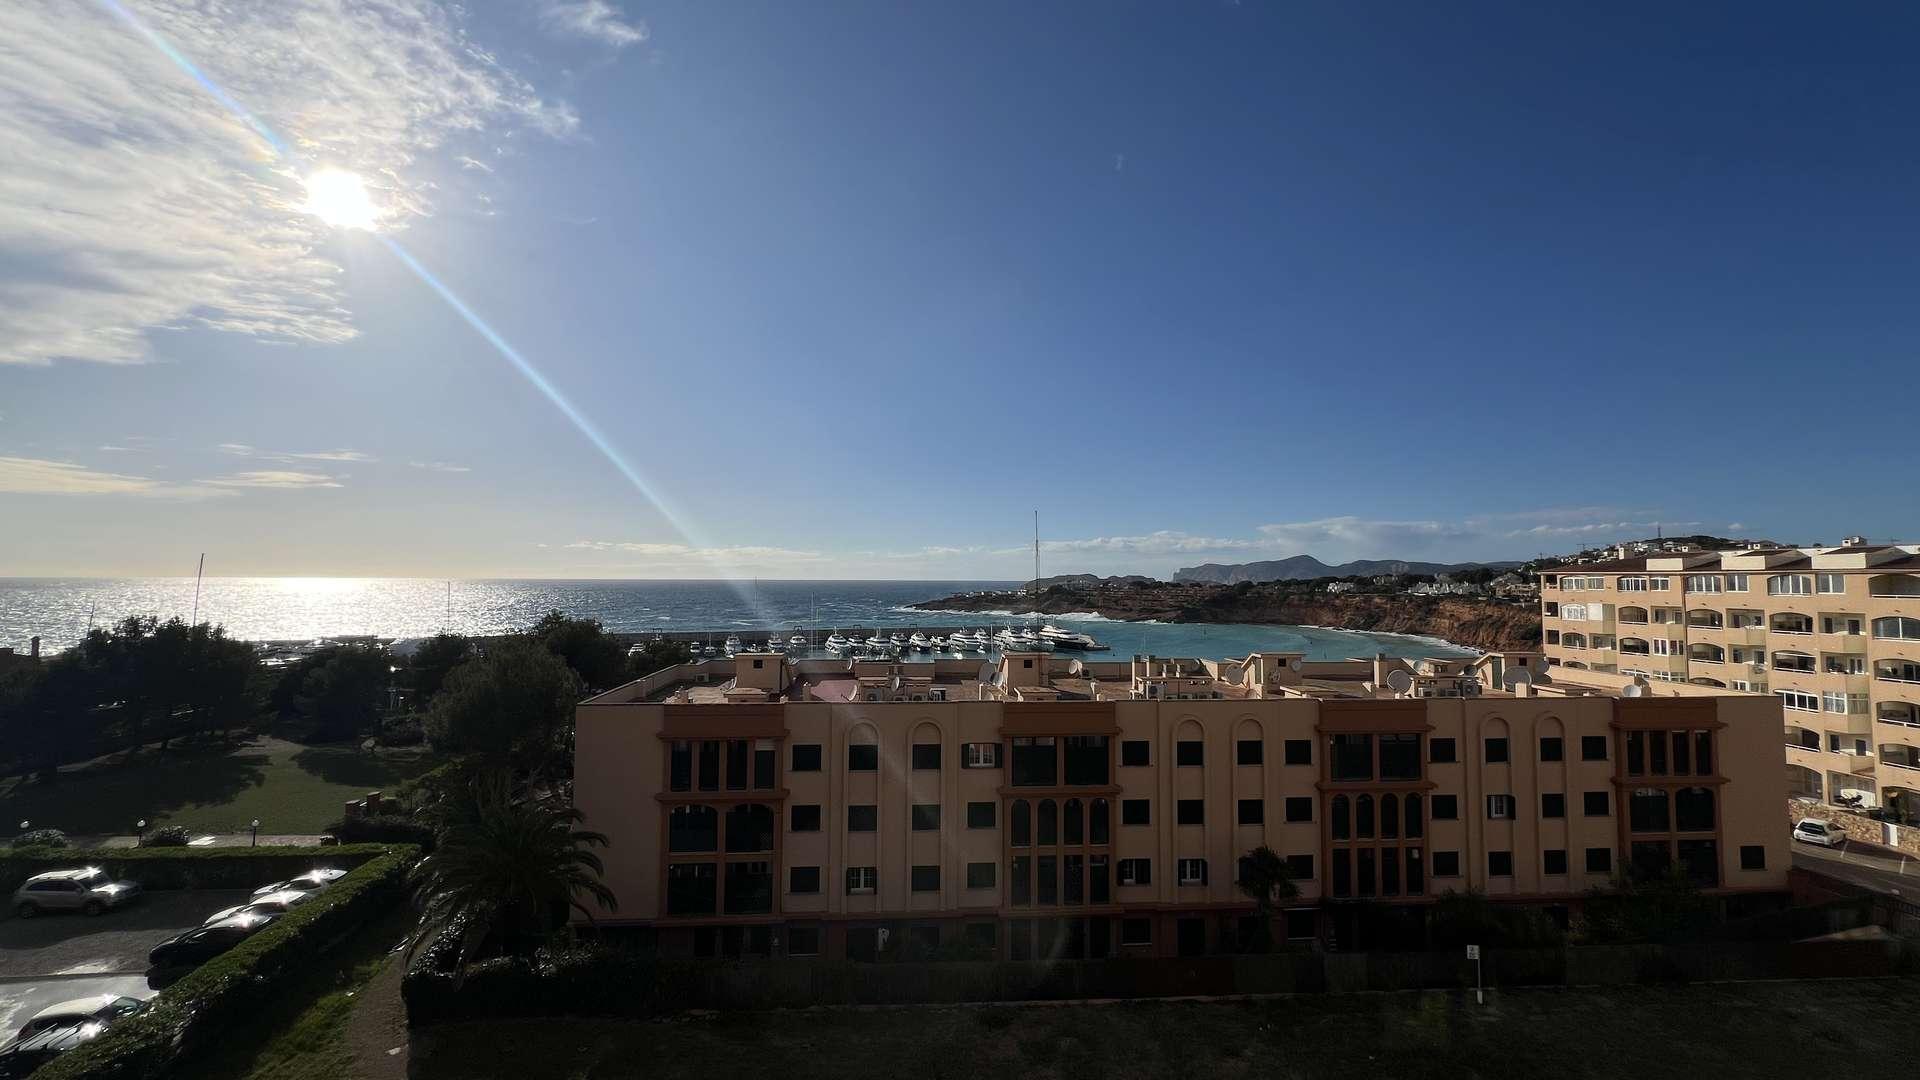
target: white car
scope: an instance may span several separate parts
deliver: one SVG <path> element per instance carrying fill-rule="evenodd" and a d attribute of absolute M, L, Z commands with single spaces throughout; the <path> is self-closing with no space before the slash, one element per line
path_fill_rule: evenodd
<path fill-rule="evenodd" d="M 1843 845 L 1847 838 L 1843 830 L 1832 822 L 1821 819 L 1807 818 L 1797 823 L 1793 830 L 1793 839 L 1828 847 L 1835 847 Z"/>
<path fill-rule="evenodd" d="M 33 1015 L 16 1033 L 16 1040 L 23 1040 L 50 1028 L 88 1023 L 109 1024 L 122 1017 L 138 1012 L 145 1007 L 145 1002 L 129 997 L 111 994 L 100 994 L 58 1003 L 44 1008 Z"/>
<path fill-rule="evenodd" d="M 287 889 L 256 896 L 249 903 L 220 910 L 209 916 L 202 925 L 209 925 L 243 913 L 283 914 L 311 899 L 315 892 L 305 890 Z"/>
<path fill-rule="evenodd" d="M 253 891 L 252 898 L 258 900 L 270 894 L 285 891 L 313 891 L 325 888 L 345 875 L 347 871 L 335 868 L 318 868 L 286 880 L 265 885 Z"/>

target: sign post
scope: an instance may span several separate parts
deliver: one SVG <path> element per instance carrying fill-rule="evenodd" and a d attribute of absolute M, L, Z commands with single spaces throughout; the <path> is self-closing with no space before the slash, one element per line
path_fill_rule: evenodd
<path fill-rule="evenodd" d="M 1484 998 L 1481 963 L 1481 950 L 1479 945 L 1471 944 L 1466 946 L 1467 957 L 1475 961 L 1476 971 L 1476 1003 L 1484 1006 Z"/>

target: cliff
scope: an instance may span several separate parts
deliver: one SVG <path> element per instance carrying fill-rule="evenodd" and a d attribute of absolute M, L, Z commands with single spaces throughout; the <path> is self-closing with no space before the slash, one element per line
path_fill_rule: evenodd
<path fill-rule="evenodd" d="M 1470 570 L 1506 570 L 1522 564 L 1515 562 L 1461 563 L 1440 563 L 1397 560 L 1357 560 L 1335 565 L 1327 564 L 1308 554 L 1283 559 L 1236 564 L 1209 563 L 1177 570 L 1172 580 L 1177 583 L 1193 582 L 1235 584 L 1240 582 L 1297 581 L 1324 578 L 1370 577 L 1377 575 L 1433 575 L 1459 573 Z"/>
<path fill-rule="evenodd" d="M 1153 583 L 1126 588 L 1050 587 L 1037 598 L 1019 591 L 957 595 L 912 605 L 925 610 L 1037 612 L 1044 615 L 1092 611 L 1112 619 L 1192 623 L 1242 623 L 1308 625 L 1436 637 L 1470 648 L 1493 650 L 1537 650 L 1541 639 L 1541 624 L 1536 606 L 1465 597 L 1434 597 L 1393 594 L 1330 594 L 1266 585 L 1177 585 Z"/>

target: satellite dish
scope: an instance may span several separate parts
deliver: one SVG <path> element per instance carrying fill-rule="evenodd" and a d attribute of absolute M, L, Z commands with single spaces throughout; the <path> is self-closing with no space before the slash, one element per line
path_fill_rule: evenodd
<path fill-rule="evenodd" d="M 1646 695 L 1647 689 L 1646 687 L 1636 682 L 1628 685 L 1622 689 L 1622 696 L 1630 698 L 1638 698 Z"/>
<path fill-rule="evenodd" d="M 1078 658 L 1070 659 L 1068 667 L 1069 673 L 1074 676 L 1078 676 L 1082 674 L 1084 670 L 1084 664 L 1082 660 Z"/>
<path fill-rule="evenodd" d="M 1537 685 L 1549 685 L 1553 683 L 1553 679 L 1549 672 L 1544 669 L 1536 673 L 1531 674 L 1532 681 Z"/>
<path fill-rule="evenodd" d="M 1303 659 L 1299 657 L 1295 657 L 1289 661 L 1288 667 L 1294 672 L 1297 673 L 1303 670 Z"/>
<path fill-rule="evenodd" d="M 1412 675 L 1403 670 L 1395 670 L 1388 673 L 1385 680 L 1388 686 L 1395 694 L 1404 695 L 1410 691 L 1413 685 Z"/>
<path fill-rule="evenodd" d="M 895 673 L 890 680 L 891 689 L 896 693 L 901 690 L 904 682 L 902 674 Z"/>
<path fill-rule="evenodd" d="M 1524 668 L 1514 668 L 1507 672 L 1502 681 L 1506 690 L 1512 691 L 1522 686 L 1530 686 L 1534 680 L 1531 672 Z"/>
<path fill-rule="evenodd" d="M 990 662 L 983 662 L 978 671 L 978 680 L 983 683 L 992 681 L 997 670 L 996 665 Z"/>

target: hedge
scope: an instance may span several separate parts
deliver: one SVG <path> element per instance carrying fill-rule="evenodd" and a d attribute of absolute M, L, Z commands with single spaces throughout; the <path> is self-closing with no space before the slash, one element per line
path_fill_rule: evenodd
<path fill-rule="evenodd" d="M 338 820 L 326 830 L 342 844 L 381 843 L 403 843 L 417 845 L 425 853 L 430 853 L 435 845 L 436 833 L 431 826 L 409 815 L 397 814 L 362 815 Z"/>
<path fill-rule="evenodd" d="M 392 844 L 356 844 L 321 848 L 284 846 L 274 847 L 27 849 L 0 851 L 0 895 L 9 895 L 30 876 L 48 871 L 83 866 L 101 866 L 111 877 L 137 880 L 145 890 L 212 889 L 251 889 L 271 881 L 290 877 L 323 863 L 350 869 L 392 849 Z"/>
<path fill-rule="evenodd" d="M 304 905 L 299 906 L 227 953 L 208 961 L 159 994 L 145 1011 L 118 1023 L 94 1041 L 55 1059 L 34 1074 L 36 1080 L 156 1080 L 181 1066 L 233 1027 L 245 1022 L 269 1003 L 279 983 L 316 961 L 342 939 L 371 922 L 404 898 L 406 873 L 418 855 L 412 847 L 385 849 Z"/>

